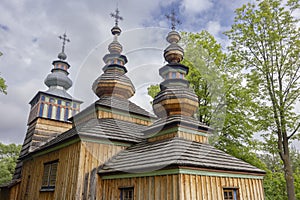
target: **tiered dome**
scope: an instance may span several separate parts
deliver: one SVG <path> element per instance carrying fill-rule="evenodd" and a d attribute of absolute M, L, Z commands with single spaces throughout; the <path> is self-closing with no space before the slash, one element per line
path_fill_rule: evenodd
<path fill-rule="evenodd" d="M 104 56 L 103 59 L 106 64 L 103 68 L 104 73 L 94 81 L 92 88 L 95 93 L 99 98 L 104 97 L 111 96 L 115 96 L 127 99 L 134 95 L 135 89 L 131 81 L 125 74 L 127 71 L 126 67 L 124 66 L 127 62 L 127 57 L 121 54 L 123 49 L 122 45 L 118 41 L 118 37 L 121 33 L 121 30 L 118 25 L 118 20 L 123 18 L 119 16 L 119 12 L 117 8 L 116 13 L 110 15 L 116 19 L 115 26 L 111 30 L 111 32 L 114 37 L 113 41 L 109 44 L 108 49 L 109 53 Z"/>
<path fill-rule="evenodd" d="M 156 115 L 160 117 L 165 117 L 173 115 L 177 115 L 192 116 L 197 109 L 198 105 L 198 99 L 196 95 L 193 90 L 189 88 L 189 84 L 185 77 L 188 73 L 188 67 L 179 63 L 183 60 L 184 51 L 178 44 L 181 38 L 179 34 L 175 29 L 174 21 L 172 23 L 172 31 L 170 31 L 166 39 L 170 44 L 164 51 L 164 57 L 168 64 L 162 67 L 159 71 L 160 76 L 165 80 L 159 85 L 161 90 L 158 95 L 154 99 L 153 104 L 153 108 Z M 174 16 L 173 16 L 172 20 L 175 20 Z"/>
<path fill-rule="evenodd" d="M 72 86 L 72 82 L 70 78 L 68 76 L 68 70 L 70 67 L 70 65 L 65 61 L 67 57 L 67 56 L 64 51 L 65 43 L 67 41 L 69 42 L 70 40 L 66 38 L 66 34 L 64 34 L 62 38 L 61 35 L 59 38 L 63 40 L 62 53 L 61 51 L 58 55 L 58 60 L 53 61 L 52 65 L 55 67 L 51 70 L 51 72 L 46 78 L 44 82 L 49 88 L 49 90 L 62 90 L 66 91 L 67 90 Z"/>

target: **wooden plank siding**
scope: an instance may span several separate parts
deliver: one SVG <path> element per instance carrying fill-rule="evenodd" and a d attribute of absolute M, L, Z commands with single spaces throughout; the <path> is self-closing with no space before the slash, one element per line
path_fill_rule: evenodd
<path fill-rule="evenodd" d="M 22 173 L 22 179 L 20 187 L 19 196 L 11 195 L 11 199 L 20 199 L 24 200 L 29 199 L 58 199 L 56 200 L 65 199 L 95 199 L 97 190 L 97 168 L 111 157 L 124 148 L 123 146 L 116 146 L 112 144 L 105 144 L 79 141 L 78 142 L 46 154 L 31 158 L 31 159 L 24 162 Z M 59 160 L 55 186 L 55 190 L 47 192 L 45 191 L 40 191 L 42 183 L 43 169 L 45 163 L 54 160 Z M 29 176 L 32 178 L 28 181 Z"/>
<path fill-rule="evenodd" d="M 97 191 L 102 187 L 99 187 L 97 170 L 99 166 L 119 152 L 125 148 L 124 146 L 118 146 L 111 144 L 105 144 L 89 142 L 81 142 L 81 152 L 79 160 L 78 180 L 75 193 L 76 193 L 76 197 L 80 197 L 77 199 L 95 199 L 97 195 Z"/>
<path fill-rule="evenodd" d="M 101 200 L 105 200 L 120 199 L 120 188 L 127 187 L 134 187 L 134 199 L 139 200 L 160 200 L 158 199 L 165 200 L 169 199 L 175 200 L 179 200 L 179 175 L 164 175 L 160 176 L 138 177 L 133 178 L 115 179 L 110 179 L 102 180 L 98 176 L 98 183 L 100 183 L 99 188 L 100 188 L 97 193 L 97 199 Z"/>
<path fill-rule="evenodd" d="M 241 178 L 226 177 L 210 176 L 194 175 L 188 174 L 180 174 L 181 181 L 180 186 L 181 194 L 180 199 L 183 200 L 220 200 L 224 199 L 223 192 L 223 188 L 237 188 L 239 195 L 239 200 L 263 200 L 264 198 L 263 187 L 262 182 L 263 184 L 263 179 Z"/>
<path fill-rule="evenodd" d="M 141 200 L 190 200 L 220 200 L 224 199 L 223 192 L 223 188 L 236 188 L 239 195 L 239 200 L 263 200 L 264 198 L 262 179 L 225 177 L 185 174 L 175 174 L 173 175 L 147 176 L 143 177 L 121 178 L 101 180 L 101 177 L 98 178 L 99 188 L 96 199 L 106 200 L 115 199 L 119 199 L 120 192 L 120 188 L 125 187 L 134 187 L 134 199 Z"/>

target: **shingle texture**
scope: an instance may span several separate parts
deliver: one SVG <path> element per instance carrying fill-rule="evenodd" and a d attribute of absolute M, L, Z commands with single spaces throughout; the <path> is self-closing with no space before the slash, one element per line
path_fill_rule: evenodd
<path fill-rule="evenodd" d="M 67 140 L 74 137 L 82 137 L 96 139 L 104 139 L 125 142 L 135 143 L 143 141 L 143 135 L 141 132 L 147 127 L 140 125 L 134 123 L 108 118 L 102 119 L 92 119 L 77 126 L 59 135 L 55 138 L 39 148 L 38 150 L 41 150 L 56 144 Z"/>
<path fill-rule="evenodd" d="M 128 100 L 123 98 L 113 97 L 103 97 L 96 101 L 96 105 L 98 105 L 105 106 L 110 108 L 110 106 L 112 110 L 117 109 L 131 113 L 132 113 L 145 116 L 147 117 L 156 118 L 156 116 L 150 113 Z"/>
<path fill-rule="evenodd" d="M 100 173 L 117 172 L 137 173 L 144 172 L 148 172 L 161 169 L 170 166 L 186 166 L 202 168 L 214 169 L 245 172 L 262 173 L 265 172 L 241 160 L 229 155 L 222 151 L 215 148 L 208 144 L 199 143 L 175 137 L 171 139 L 151 143 L 149 142 L 145 142 L 134 145 L 121 152 L 103 165 L 99 170 Z"/>

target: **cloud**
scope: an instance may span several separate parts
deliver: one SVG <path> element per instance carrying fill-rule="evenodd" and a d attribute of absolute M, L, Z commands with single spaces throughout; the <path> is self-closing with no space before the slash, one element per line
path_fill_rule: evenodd
<path fill-rule="evenodd" d="M 185 15 L 193 15 L 198 14 L 204 11 L 206 11 L 212 8 L 213 6 L 213 4 L 211 0 L 183 0 L 180 7 L 182 11 Z"/>

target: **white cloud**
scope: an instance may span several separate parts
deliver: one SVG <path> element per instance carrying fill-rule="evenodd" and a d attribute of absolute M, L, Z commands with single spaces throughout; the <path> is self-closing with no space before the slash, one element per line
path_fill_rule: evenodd
<path fill-rule="evenodd" d="M 218 34 L 222 31 L 220 22 L 216 21 L 210 21 L 207 23 L 206 30 L 214 36 L 216 36 L 214 37 L 218 36 Z"/>
<path fill-rule="evenodd" d="M 183 0 L 180 7 L 184 14 L 187 15 L 193 15 L 198 14 L 204 11 L 206 11 L 213 7 L 213 4 L 211 0 Z"/>

